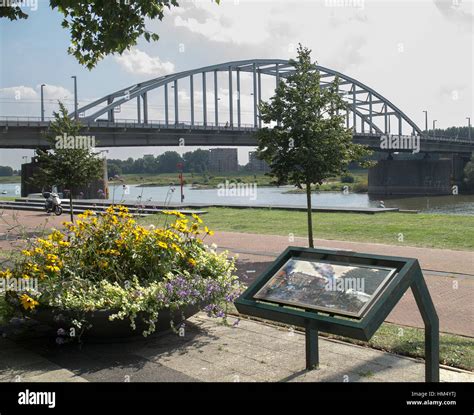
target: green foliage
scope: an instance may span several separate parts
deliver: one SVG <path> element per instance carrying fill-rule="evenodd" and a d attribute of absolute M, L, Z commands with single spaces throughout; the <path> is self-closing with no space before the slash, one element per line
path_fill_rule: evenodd
<path fill-rule="evenodd" d="M 311 216 L 311 199 L 310 195 L 312 183 L 322 184 L 325 179 L 343 174 L 351 162 L 361 160 L 372 154 L 367 148 L 352 142 L 352 131 L 344 126 L 347 105 L 339 93 L 339 78 L 321 88 L 319 72 L 311 61 L 310 50 L 299 45 L 297 59 L 289 62 L 296 70 L 286 78 L 286 82 L 280 82 L 273 97 L 267 102 L 260 106 L 261 118 L 266 124 L 275 123 L 273 127 L 265 127 L 257 132 L 258 145 L 257 154 L 259 158 L 265 160 L 270 167 L 272 176 L 281 184 L 290 183 L 301 189 L 304 185 L 307 190 L 309 247 L 313 246 Z"/>
<path fill-rule="evenodd" d="M 32 181 L 41 187 L 50 187 L 54 185 L 70 190 L 70 202 L 71 208 L 74 190 L 87 185 L 93 180 L 101 177 L 101 173 L 103 166 L 103 161 L 98 154 L 90 152 L 90 150 L 85 148 L 55 148 L 56 137 L 65 135 L 77 137 L 81 127 L 79 122 L 70 118 L 67 110 L 63 103 L 59 103 L 60 108 L 59 113 L 54 113 L 54 119 L 50 125 L 50 132 L 47 138 L 51 145 L 51 149 L 47 150 L 37 150 L 37 157 L 39 168 L 33 177 Z M 71 210 L 71 220 L 74 218 Z"/>
<path fill-rule="evenodd" d="M 464 180 L 468 189 L 474 189 L 474 158 L 468 163 L 467 163 L 464 169 Z"/>
<path fill-rule="evenodd" d="M 209 151 L 200 149 L 194 150 L 196 151 L 188 152 L 184 153 L 183 157 L 184 161 L 184 167 L 185 171 L 190 172 L 201 173 L 205 172 L 209 170 Z"/>
<path fill-rule="evenodd" d="M 351 175 L 350 174 L 346 174 L 341 176 L 341 182 L 344 183 L 353 183 L 355 182 L 355 178 Z"/>
<path fill-rule="evenodd" d="M 285 82 L 280 82 L 275 95 L 269 102 L 261 104 L 261 118 L 266 123 L 276 122 L 280 124 L 271 128 L 266 127 L 257 133 L 259 143 L 258 155 L 270 165 L 273 174 L 281 184 L 287 182 L 300 188 L 309 183 L 321 183 L 324 179 L 344 173 L 350 162 L 360 160 L 369 155 L 370 151 L 363 146 L 352 143 L 352 131 L 344 126 L 344 115 L 347 105 L 338 92 L 339 82 L 337 78 L 325 88 L 320 87 L 320 74 L 311 61 L 310 50 L 299 45 L 297 60 L 290 61 L 295 68 L 295 72 L 288 76 Z"/>
<path fill-rule="evenodd" d="M 12 176 L 13 174 L 13 169 L 11 167 L 7 166 L 0 166 L 0 176 Z"/>
<path fill-rule="evenodd" d="M 163 19 L 166 8 L 179 7 L 177 0 L 50 0 L 50 8 L 55 9 L 63 15 L 62 27 L 70 30 L 71 40 L 71 45 L 68 50 L 77 60 L 81 64 L 91 70 L 102 59 L 107 55 L 117 53 L 121 54 L 136 44 L 142 35 L 147 42 L 159 40 L 159 36 L 155 33 L 148 31 L 146 27 L 146 20 Z M 0 17 L 5 17 L 14 20 L 28 17 L 17 5 L 6 5 L 0 8 Z M 219 0 L 214 1 L 219 5 Z"/>

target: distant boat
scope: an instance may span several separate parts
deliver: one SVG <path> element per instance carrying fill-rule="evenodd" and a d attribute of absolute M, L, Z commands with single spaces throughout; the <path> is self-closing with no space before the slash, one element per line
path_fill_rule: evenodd
<path fill-rule="evenodd" d="M 1 192 L 3 193 L 1 194 L 5 194 L 9 193 L 5 190 Z"/>

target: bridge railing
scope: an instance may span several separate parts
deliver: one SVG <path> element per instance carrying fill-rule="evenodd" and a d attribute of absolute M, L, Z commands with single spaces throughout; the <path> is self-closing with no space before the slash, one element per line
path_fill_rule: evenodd
<path fill-rule="evenodd" d="M 156 128 L 171 129 L 190 129 L 213 130 L 255 131 L 258 129 L 252 124 L 245 124 L 241 123 L 240 126 L 235 124 L 231 125 L 225 122 L 218 123 L 217 125 L 213 122 L 208 122 L 205 124 L 202 122 L 194 122 L 192 125 L 189 121 L 174 123 L 176 122 L 167 122 L 164 120 L 150 120 L 147 122 L 139 122 L 133 119 L 115 119 L 113 122 L 106 119 L 100 119 L 93 121 L 86 121 L 79 119 L 82 125 L 86 127 L 99 127 L 122 128 L 143 128 L 152 129 Z M 42 121 L 40 117 L 16 116 L 0 116 L 0 124 L 4 126 L 45 126 L 55 119 L 52 117 L 46 117 Z"/>
<path fill-rule="evenodd" d="M 192 125 L 190 121 L 178 122 L 167 122 L 164 120 L 150 120 L 146 123 L 131 119 L 116 119 L 112 122 L 107 119 L 98 119 L 95 121 L 85 121 L 80 119 L 81 123 L 86 127 L 122 128 L 157 129 L 171 129 L 188 130 L 192 129 L 201 130 L 238 131 L 253 132 L 259 129 L 252 124 L 240 124 L 240 126 L 235 124 L 231 125 L 227 122 L 223 122 L 216 124 L 210 121 L 205 124 L 202 122 L 194 122 Z M 48 126 L 50 122 L 55 119 L 52 117 L 45 117 L 43 122 L 40 117 L 22 116 L 0 116 L 0 126 L 6 127 L 10 126 L 23 127 L 39 127 Z M 457 143 L 461 144 L 474 145 L 474 138 L 469 139 L 456 137 L 434 136 L 423 135 L 420 139 L 429 141 L 442 142 Z M 380 137 L 380 133 L 360 132 L 353 133 L 358 136 L 375 137 Z"/>

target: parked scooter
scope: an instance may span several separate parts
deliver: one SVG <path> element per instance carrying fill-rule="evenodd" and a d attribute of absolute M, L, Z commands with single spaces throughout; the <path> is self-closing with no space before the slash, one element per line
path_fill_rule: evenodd
<path fill-rule="evenodd" d="M 63 210 L 61 203 L 61 201 L 58 194 L 53 192 L 43 192 L 43 197 L 46 199 L 44 208 L 47 213 L 51 213 L 52 212 L 56 215 L 58 216 L 62 214 Z"/>

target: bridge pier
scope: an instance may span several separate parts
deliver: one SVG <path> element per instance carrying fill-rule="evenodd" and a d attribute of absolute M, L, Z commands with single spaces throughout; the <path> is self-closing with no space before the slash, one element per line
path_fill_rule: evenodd
<path fill-rule="evenodd" d="M 463 183 L 463 170 L 469 159 L 469 155 L 460 155 L 454 154 L 449 158 L 445 158 L 437 160 L 427 158 L 412 160 L 398 160 L 391 158 L 384 160 L 380 160 L 375 167 L 369 169 L 368 184 L 368 194 L 377 195 L 447 195 L 452 194 L 457 190 L 462 189 Z"/>

